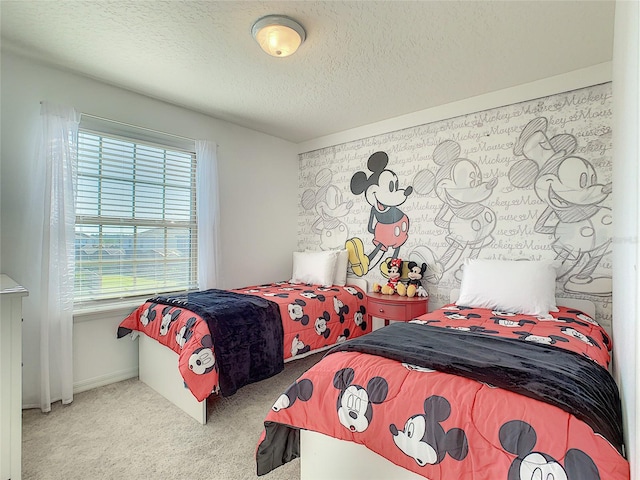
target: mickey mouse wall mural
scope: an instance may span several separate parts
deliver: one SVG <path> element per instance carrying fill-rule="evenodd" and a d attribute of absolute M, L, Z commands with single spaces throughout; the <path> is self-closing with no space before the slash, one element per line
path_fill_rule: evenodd
<path fill-rule="evenodd" d="M 536 117 L 525 126 L 514 146 L 514 153 L 522 158 L 512 166 L 509 172 L 509 180 L 514 188 L 532 188 L 546 206 L 536 221 L 535 232 L 553 236 L 551 246 L 562 266 L 558 273 L 558 280 L 564 280 L 564 289 L 569 292 L 607 297 L 611 295 L 611 278 L 606 276 L 596 276 L 595 271 L 605 255 L 610 252 L 611 240 L 609 229 L 612 223 L 611 210 L 601 204 L 612 192 L 612 183 L 599 183 L 594 167 L 589 161 L 573 154 L 577 147 L 576 136 L 564 133 L 555 135 L 550 138 L 547 134 L 548 120 L 544 117 Z"/>
<path fill-rule="evenodd" d="M 351 192 L 355 195 L 363 194 L 366 200 L 371 206 L 367 229 L 373 236 L 374 249 L 366 254 L 363 240 L 355 236 L 344 243 L 348 253 L 349 263 L 354 274 L 360 277 L 365 275 L 380 262 L 385 253 L 391 248 L 393 252 L 391 258 L 398 258 L 401 246 L 408 240 L 409 218 L 399 207 L 404 203 L 413 190 L 413 186 L 401 187 L 397 174 L 393 171 L 386 168 L 389 162 L 387 153 L 379 151 L 372 154 L 367 161 L 367 167 L 370 172 L 358 171 L 352 177 L 350 183 Z"/>
<path fill-rule="evenodd" d="M 348 227 L 342 219 L 348 214 L 353 205 L 353 200 L 343 200 L 342 191 L 332 182 L 333 172 L 329 169 L 325 168 L 318 171 L 315 177 L 315 183 L 318 189 L 306 189 L 302 196 L 301 205 L 306 210 L 316 209 L 317 216 L 311 228 L 313 232 L 320 236 L 320 247 L 323 251 L 343 248 L 348 237 Z"/>
<path fill-rule="evenodd" d="M 605 258 L 611 251 L 611 211 L 606 204 L 612 190 L 612 183 L 599 181 L 594 162 L 580 156 L 580 151 L 589 151 L 601 139 L 589 140 L 589 144 L 579 148 L 578 139 L 585 140 L 589 137 L 582 133 L 547 132 L 551 121 L 542 116 L 536 116 L 510 128 L 510 138 L 505 136 L 502 145 L 507 145 L 511 154 L 507 157 L 486 155 L 478 160 L 464 154 L 474 151 L 473 141 L 439 140 L 428 161 L 420 160 L 416 174 L 406 184 L 390 166 L 390 159 L 386 151 L 377 151 L 368 157 L 366 168 L 351 174 L 350 193 L 367 200 L 369 214 L 367 230 L 371 240 L 361 235 L 345 237 L 346 225 L 338 232 L 333 226 L 341 212 L 322 219 L 324 229 L 344 241 L 353 275 L 362 277 L 379 265 L 382 275 L 388 279 L 384 259 L 408 258 L 428 267 L 422 278 L 432 285 L 440 283 L 447 272 L 451 272 L 452 281 L 460 282 L 463 260 L 489 256 L 511 258 L 542 257 L 539 252 L 553 253 L 559 265 L 558 278 L 564 292 L 606 298 L 611 296 L 611 280 Z M 324 168 L 316 179 L 320 192 L 330 192 L 331 177 Z M 409 233 L 410 226 L 417 214 L 420 221 L 431 223 L 438 228 L 427 236 L 422 233 L 428 228 L 423 225 Z M 520 203 L 512 192 L 525 190 L 533 195 Z M 338 212 L 350 211 L 354 203 L 342 199 Z M 524 232 L 509 233 L 511 228 L 526 221 Z M 520 205 L 512 216 L 505 214 L 510 205 Z M 484 172 L 485 165 L 496 165 Z M 436 203 L 426 197 L 437 197 Z M 515 247 L 519 241 L 526 247 Z M 409 202 L 412 197 L 425 197 Z"/>
<path fill-rule="evenodd" d="M 425 278 L 429 283 L 438 283 L 445 272 L 457 265 L 463 253 L 468 250 L 468 258 L 477 258 L 484 247 L 492 243 L 494 239 L 492 234 L 496 226 L 496 213 L 483 203 L 491 196 L 498 181 L 496 177 L 484 182 L 480 167 L 475 161 L 461 157 L 461 148 L 457 141 L 445 140 L 437 145 L 433 153 L 433 161 L 439 167 L 435 175 L 428 169 L 422 170 L 415 175 L 414 184 L 419 195 L 427 195 L 434 191 L 439 199 L 443 202 L 434 221 L 435 225 L 447 231 L 445 239 L 448 246 L 445 252 L 439 257 L 429 247 L 422 245 L 417 247 L 410 253 L 411 257 L 427 264 L 428 272 Z M 461 268 L 454 273 L 457 280 L 461 279 Z"/>

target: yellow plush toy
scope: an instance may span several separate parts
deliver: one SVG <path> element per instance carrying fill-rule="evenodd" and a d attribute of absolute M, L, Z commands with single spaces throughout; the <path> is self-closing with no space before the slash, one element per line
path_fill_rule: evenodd
<path fill-rule="evenodd" d="M 402 270 L 402 260 L 397 258 L 390 258 L 386 260 L 388 272 L 388 284 L 382 285 L 375 283 L 373 287 L 373 291 L 388 295 L 393 295 L 396 291 L 397 288 L 404 289 L 405 286 L 400 281 Z M 400 294 L 404 296 L 404 293 Z"/>

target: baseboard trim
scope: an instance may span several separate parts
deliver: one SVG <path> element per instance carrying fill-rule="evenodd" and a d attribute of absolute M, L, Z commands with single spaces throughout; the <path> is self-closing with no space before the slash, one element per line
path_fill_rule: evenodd
<path fill-rule="evenodd" d="M 121 381 L 131 378 L 138 377 L 139 373 L 138 368 L 134 368 L 123 370 L 73 383 L 73 388 L 74 394 L 79 393 Z"/>

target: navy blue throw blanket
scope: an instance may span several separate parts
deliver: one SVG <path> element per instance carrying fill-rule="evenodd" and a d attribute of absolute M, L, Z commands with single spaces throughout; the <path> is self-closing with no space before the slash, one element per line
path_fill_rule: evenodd
<path fill-rule="evenodd" d="M 241 387 L 270 377 L 284 370 L 283 327 L 278 304 L 257 296 L 216 289 L 211 289 L 174 296 L 158 296 L 147 301 L 187 309 L 202 317 L 207 323 L 212 336 L 216 360 L 219 371 L 219 383 L 221 396 L 231 396 Z"/>
<path fill-rule="evenodd" d="M 484 334 L 411 323 L 396 323 L 338 345 L 329 350 L 326 355 L 339 351 L 353 351 L 372 354 L 447 373 L 463 376 L 554 405 L 582 420 L 605 438 L 621 453 L 623 440 L 621 404 L 616 383 L 606 369 L 582 355 L 550 346 Z"/>

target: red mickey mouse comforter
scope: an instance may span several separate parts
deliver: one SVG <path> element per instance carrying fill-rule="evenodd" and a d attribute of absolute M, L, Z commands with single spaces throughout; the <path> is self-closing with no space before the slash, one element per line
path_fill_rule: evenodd
<path fill-rule="evenodd" d="M 282 282 L 271 284 L 247 287 L 230 291 L 237 295 L 262 298 L 277 306 L 280 315 L 276 318 L 270 313 L 253 316 L 254 325 L 251 316 L 242 322 L 244 330 L 237 328 L 238 334 L 234 335 L 234 322 L 239 321 L 234 316 L 232 323 L 219 331 L 228 332 L 224 340 L 224 347 L 232 352 L 240 346 L 246 349 L 247 336 L 251 335 L 255 344 L 270 344 L 277 341 L 278 345 L 271 347 L 271 355 L 277 348 L 279 359 L 273 364 L 305 355 L 313 351 L 324 348 L 371 331 L 371 326 L 366 323 L 366 298 L 362 290 L 354 286 L 336 287 L 323 287 L 316 285 L 303 285 Z M 212 335 L 211 328 L 197 309 L 189 310 L 188 295 L 182 295 L 161 304 L 160 296 L 145 302 L 121 322 L 118 329 L 118 338 L 122 337 L 134 330 L 142 332 L 178 353 L 178 367 L 187 387 L 200 402 L 213 393 L 226 393 L 221 386 L 220 357 L 221 351 L 216 352 L 215 346 L 220 339 Z M 245 371 L 238 372 L 244 379 L 238 383 L 229 378 L 229 395 L 244 384 L 264 378 L 279 372 L 281 368 L 259 365 L 266 357 L 255 356 L 250 352 Z M 212 316 L 221 321 L 232 311 L 224 304 Z M 240 363 L 231 358 L 229 364 L 235 369 Z M 278 321 L 279 331 L 271 324 Z"/>
<path fill-rule="evenodd" d="M 528 316 L 450 305 L 405 324 L 394 324 L 333 348 L 321 361 L 304 374 L 277 399 L 265 420 L 265 429 L 259 441 L 256 454 L 258 475 L 262 475 L 299 455 L 299 428 L 362 444 L 400 466 L 432 480 L 468 479 L 473 480 L 629 480 L 629 465 L 622 455 L 621 411 L 617 388 L 606 368 L 610 359 L 611 340 L 605 331 L 583 312 L 562 307 L 550 321 Z"/>

